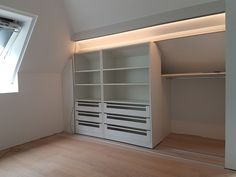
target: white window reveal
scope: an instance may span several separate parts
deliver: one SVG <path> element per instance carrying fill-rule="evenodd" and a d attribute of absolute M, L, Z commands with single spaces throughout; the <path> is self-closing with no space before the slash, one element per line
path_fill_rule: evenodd
<path fill-rule="evenodd" d="M 35 24 L 37 17 L 33 15 L 18 11 L 14 9 L 10 9 L 6 7 L 0 6 L 0 93 L 18 92 L 18 73 L 22 59 L 26 49 L 27 45 Z"/>

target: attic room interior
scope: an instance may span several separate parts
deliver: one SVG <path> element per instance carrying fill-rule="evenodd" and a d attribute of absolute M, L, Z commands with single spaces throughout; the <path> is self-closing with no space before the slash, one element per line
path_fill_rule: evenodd
<path fill-rule="evenodd" d="M 45 177 L 49 176 L 66 177 L 108 176 L 152 177 L 200 176 L 211 177 L 236 176 L 236 110 L 236 79 L 236 59 L 236 20 L 236 0 L 150 0 L 142 1 L 128 0 L 124 1 L 102 0 L 95 3 L 90 0 L 49 0 L 45 1 L 29 0 L 0 0 L 0 177 Z"/>

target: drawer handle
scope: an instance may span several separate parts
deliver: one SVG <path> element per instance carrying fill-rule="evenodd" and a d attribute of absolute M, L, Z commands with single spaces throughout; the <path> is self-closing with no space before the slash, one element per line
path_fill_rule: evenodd
<path fill-rule="evenodd" d="M 107 105 L 107 108 L 121 109 L 132 110 L 142 111 L 146 111 L 146 107 L 141 107 L 127 106 L 112 105 Z"/>
<path fill-rule="evenodd" d="M 99 114 L 93 113 L 82 112 L 78 112 L 77 115 L 80 116 L 84 116 L 95 117 L 99 118 Z"/>
<path fill-rule="evenodd" d="M 139 123 L 147 123 L 146 118 L 139 118 L 124 116 L 125 117 L 120 116 L 108 115 L 107 118 L 108 119 L 118 120 L 127 121 Z"/>
<path fill-rule="evenodd" d="M 121 126 L 115 126 L 109 125 L 108 124 L 107 129 L 117 131 L 128 133 L 136 134 L 141 135 L 147 136 L 147 131 L 142 131 L 129 128 L 119 127 Z"/>
<path fill-rule="evenodd" d="M 84 121 L 80 121 L 79 120 L 78 125 L 81 125 L 86 126 L 99 128 L 100 127 L 99 123 L 90 122 Z"/>

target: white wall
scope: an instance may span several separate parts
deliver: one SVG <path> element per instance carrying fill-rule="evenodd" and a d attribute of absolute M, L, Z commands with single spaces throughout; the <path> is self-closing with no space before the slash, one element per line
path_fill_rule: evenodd
<path fill-rule="evenodd" d="M 73 107 L 74 109 L 73 100 L 73 87 L 72 64 L 72 60 L 70 60 L 66 65 L 63 71 L 62 76 L 62 82 L 63 100 L 63 115 L 64 119 L 65 131 L 69 132 L 73 132 L 74 130 L 74 112 Z"/>
<path fill-rule="evenodd" d="M 171 101 L 171 131 L 175 133 L 195 135 L 212 138 L 219 139 L 225 139 L 225 79 L 175 79 L 171 81 Z"/>
<path fill-rule="evenodd" d="M 212 2 L 217 0 L 144 0 L 101 0 L 97 1 L 89 0 L 65 0 L 64 2 L 66 6 L 66 10 L 70 20 L 72 28 L 73 33 L 77 33 L 79 32 L 97 28 L 114 24 L 127 21 L 132 20 L 151 15 L 165 12 L 181 8 L 192 6 L 203 3 Z"/>
<path fill-rule="evenodd" d="M 64 126 L 62 100 L 62 81 L 61 72 L 68 60 L 70 53 L 70 47 L 71 45 L 68 26 L 65 18 L 64 9 L 60 0 L 22 0 L 18 1 L 12 0 L 0 0 L 0 4 L 6 6 L 38 15 L 38 19 L 21 66 L 19 77 L 19 93 L 5 94 L 0 94 L 0 149 L 16 145 L 56 133 L 64 130 Z"/>
<path fill-rule="evenodd" d="M 235 48 L 236 44 L 236 20 L 235 22 L 236 13 L 235 9 L 236 5 L 236 1 L 234 0 L 226 0 L 226 26 L 227 24 L 226 33 L 226 68 L 227 74 L 226 72 L 227 77 L 226 82 L 226 149 L 225 164 L 226 168 L 234 169 L 235 171 L 236 167 L 236 78 L 235 80 L 236 74 L 236 68 L 235 70 L 236 62 L 236 52 Z"/>
<path fill-rule="evenodd" d="M 26 142 L 46 136 L 59 132 L 63 131 L 62 108 L 61 78 L 60 74 L 52 74 L 29 73 L 25 74 L 19 74 L 19 87 L 20 93 L 2 94 L 0 96 L 0 149 L 4 149 L 8 147 Z"/>

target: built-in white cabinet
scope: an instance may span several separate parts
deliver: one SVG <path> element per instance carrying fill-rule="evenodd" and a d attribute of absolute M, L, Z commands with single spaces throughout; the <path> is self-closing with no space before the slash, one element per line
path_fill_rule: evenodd
<path fill-rule="evenodd" d="M 152 86 L 158 81 L 157 77 L 160 79 L 161 75 L 154 77 L 150 76 L 157 70 L 160 70 L 161 65 L 153 65 L 151 64 L 160 62 L 160 58 L 156 57 L 154 53 L 158 53 L 158 48 L 155 43 L 147 43 L 136 45 L 98 51 L 79 54 L 75 54 L 74 65 L 74 78 L 75 100 L 75 111 L 76 133 L 109 139 L 128 143 L 151 148 L 161 141 L 164 135 L 158 136 L 152 136 L 153 133 L 158 126 L 154 126 L 154 123 L 158 123 L 162 119 L 161 114 L 156 113 L 151 114 L 157 110 L 152 108 L 152 104 L 158 97 L 156 90 L 152 90 Z"/>
<path fill-rule="evenodd" d="M 224 32 L 219 32 L 161 41 L 109 49 L 92 52 L 75 54 L 74 65 L 75 110 L 76 126 L 76 133 L 98 137 L 137 145 L 152 148 L 159 144 L 170 132 L 175 133 L 200 136 L 215 139 L 224 140 L 225 124 L 225 63 Z"/>

